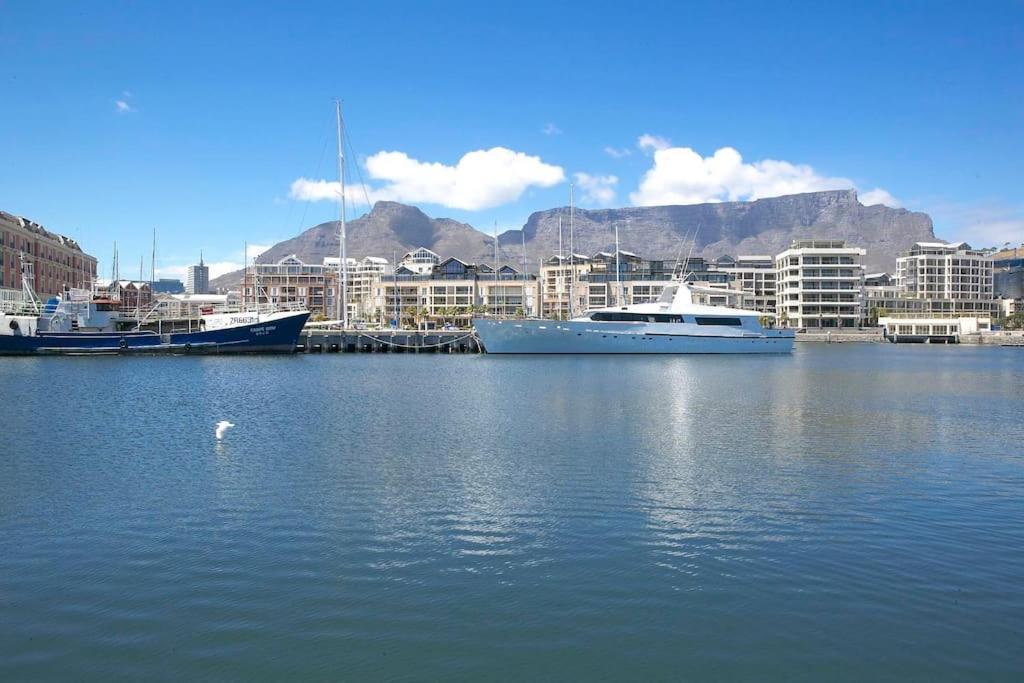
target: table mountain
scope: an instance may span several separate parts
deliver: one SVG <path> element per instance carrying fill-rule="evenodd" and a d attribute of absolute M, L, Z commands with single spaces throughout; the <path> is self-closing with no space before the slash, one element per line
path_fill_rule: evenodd
<path fill-rule="evenodd" d="M 614 248 L 614 228 L 619 227 L 621 248 L 651 259 L 674 259 L 689 252 L 688 236 L 697 235 L 693 254 L 712 258 L 725 254 L 775 254 L 787 248 L 794 238 L 842 239 L 867 250 L 866 263 L 869 271 L 893 271 L 897 254 L 917 241 L 934 241 L 933 223 L 927 214 L 878 205 L 862 206 L 854 190 L 816 192 L 739 202 L 591 210 L 576 208 L 574 223 L 574 248 L 577 253 L 589 254 Z M 471 263 L 493 260 L 493 238 L 469 225 L 447 218 L 431 218 L 417 208 L 393 202 L 377 202 L 369 213 L 348 223 L 348 255 L 357 258 L 369 255 L 391 258 L 423 245 L 443 257 L 456 256 Z M 521 230 L 506 231 L 499 236 L 499 260 L 522 264 L 522 240 L 525 234 L 529 270 L 536 270 L 538 260 L 556 253 L 558 248 L 558 219 L 562 217 L 564 249 L 568 252 L 569 208 L 563 207 L 533 213 Z M 259 258 L 259 262 L 272 262 L 293 253 L 306 262 L 317 263 L 338 253 L 338 223 L 334 221 L 314 226 L 295 237 L 276 244 Z M 211 284 L 222 287 L 238 285 L 240 271 L 220 277 Z"/>

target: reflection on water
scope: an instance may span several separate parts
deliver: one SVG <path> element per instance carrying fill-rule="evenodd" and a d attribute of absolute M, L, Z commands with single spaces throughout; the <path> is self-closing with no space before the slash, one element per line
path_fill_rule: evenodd
<path fill-rule="evenodd" d="M 873 678 L 883 671 L 893 677 L 1019 678 L 1019 634 L 1024 631 L 1024 518 L 1021 514 L 1024 358 L 1019 350 L 846 345 L 800 346 L 791 357 L 635 357 L 310 356 L 290 358 L 13 359 L 0 365 L 0 392 L 8 445 L 0 455 L 0 671 L 2 679 L 152 677 L 258 679 L 588 677 L 615 678 Z M 237 424 L 220 443 L 212 435 L 220 418 Z"/>

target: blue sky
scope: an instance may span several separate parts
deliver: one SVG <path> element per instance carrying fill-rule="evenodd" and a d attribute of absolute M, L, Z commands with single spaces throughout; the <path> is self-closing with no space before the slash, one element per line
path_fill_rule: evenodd
<path fill-rule="evenodd" d="M 532 211 L 567 203 L 569 179 L 575 179 L 581 207 L 751 198 L 789 191 L 854 185 L 864 197 L 931 213 L 939 236 L 985 245 L 1024 240 L 1024 3 L 612 3 L 204 3 L 0 2 L 0 150 L 0 207 L 76 237 L 108 268 L 115 239 L 124 264 L 148 255 L 151 230 L 158 229 L 158 271 L 175 275 L 202 251 L 221 271 L 241 262 L 242 243 L 270 244 L 337 215 L 328 181 L 334 181 L 333 98 L 342 97 L 351 141 L 349 179 L 361 172 L 371 197 L 407 200 L 435 216 L 451 216 L 482 227 L 518 228 Z M 355 183 L 353 217 L 367 210 L 363 190 Z"/>

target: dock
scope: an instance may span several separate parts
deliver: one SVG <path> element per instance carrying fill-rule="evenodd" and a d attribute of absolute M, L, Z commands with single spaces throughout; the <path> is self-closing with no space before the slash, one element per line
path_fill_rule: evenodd
<path fill-rule="evenodd" d="M 296 350 L 300 353 L 482 353 L 483 349 L 472 330 L 432 330 L 426 331 L 404 330 L 325 330 L 307 329 L 300 334 Z"/>

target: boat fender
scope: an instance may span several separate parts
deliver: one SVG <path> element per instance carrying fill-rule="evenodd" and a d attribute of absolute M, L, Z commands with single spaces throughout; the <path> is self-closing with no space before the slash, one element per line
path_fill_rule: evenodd
<path fill-rule="evenodd" d="M 187 354 L 188 353 L 191 351 L 191 345 L 190 343 L 186 343 L 184 346 L 184 350 Z"/>
<path fill-rule="evenodd" d="M 19 330 L 19 325 L 18 321 L 14 320 L 11 320 L 9 324 L 10 329 L 16 332 L 17 331 Z"/>
<path fill-rule="evenodd" d="M 127 349 L 128 345 L 127 341 L 123 338 L 122 337 L 119 341 L 119 348 L 123 350 L 123 349 Z"/>

